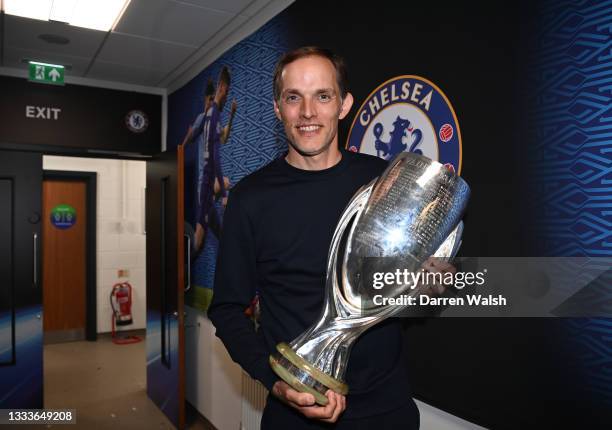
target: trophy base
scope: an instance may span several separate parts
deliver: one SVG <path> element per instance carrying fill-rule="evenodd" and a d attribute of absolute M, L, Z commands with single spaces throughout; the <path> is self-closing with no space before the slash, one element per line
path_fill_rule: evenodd
<path fill-rule="evenodd" d="M 348 392 L 348 386 L 343 382 L 326 374 L 308 362 L 298 355 L 285 343 L 278 343 L 277 348 L 278 352 L 269 357 L 270 364 L 274 372 L 288 384 L 298 391 L 309 393 L 313 395 L 317 404 L 324 405 L 328 404 L 328 399 L 324 394 L 330 389 L 345 396 Z"/>

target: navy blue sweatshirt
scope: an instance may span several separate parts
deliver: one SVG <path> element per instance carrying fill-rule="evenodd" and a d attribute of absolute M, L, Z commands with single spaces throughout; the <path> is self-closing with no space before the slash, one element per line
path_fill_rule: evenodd
<path fill-rule="evenodd" d="M 283 156 L 243 179 L 232 190 L 225 213 L 217 263 L 213 299 L 208 314 L 231 357 L 254 378 L 262 382 L 269 390 L 278 379 L 269 366 L 268 357 L 278 342 L 290 342 L 312 324 L 320 315 L 323 306 L 327 255 L 334 230 L 345 207 L 358 188 L 380 175 L 386 166 L 386 162 L 376 157 L 343 151 L 341 161 L 333 167 L 318 171 L 301 170 L 289 165 Z M 356 341 L 351 354 L 346 375 L 349 392 L 344 417 L 348 419 L 376 415 L 403 406 L 411 400 L 402 353 L 401 328 L 397 320 L 391 319 L 371 328 Z M 253 324 L 243 313 L 257 291 L 260 295 L 261 317 L 259 330 L 255 332 Z"/>

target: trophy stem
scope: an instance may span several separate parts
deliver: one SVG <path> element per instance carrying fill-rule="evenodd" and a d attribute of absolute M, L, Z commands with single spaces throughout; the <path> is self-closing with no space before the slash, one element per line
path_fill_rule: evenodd
<path fill-rule="evenodd" d="M 270 356 L 269 361 L 274 372 L 293 388 L 300 392 L 306 392 L 313 395 L 317 404 L 325 405 L 329 402 L 325 394 L 329 388 L 330 389 L 340 394 L 346 395 L 348 392 L 348 385 L 341 381 L 323 372 L 295 353 L 291 347 L 285 343 L 279 343 L 276 348 L 278 352 Z"/>

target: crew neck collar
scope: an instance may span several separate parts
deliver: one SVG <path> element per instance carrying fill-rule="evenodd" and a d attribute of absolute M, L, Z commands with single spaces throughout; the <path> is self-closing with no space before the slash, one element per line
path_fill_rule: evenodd
<path fill-rule="evenodd" d="M 345 169 L 349 162 L 346 151 L 340 150 L 341 157 L 338 162 L 329 168 L 318 170 L 308 170 L 299 168 L 292 165 L 286 160 L 287 153 L 284 153 L 278 160 L 281 169 L 291 175 L 304 178 L 319 178 L 337 174 L 339 172 Z"/>

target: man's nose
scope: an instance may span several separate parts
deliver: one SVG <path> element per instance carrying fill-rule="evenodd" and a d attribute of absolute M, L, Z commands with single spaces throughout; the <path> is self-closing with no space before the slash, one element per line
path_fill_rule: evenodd
<path fill-rule="evenodd" d="M 316 108 L 314 103 L 307 97 L 305 97 L 301 105 L 301 116 L 305 118 L 311 118 L 315 116 L 316 116 Z"/>

